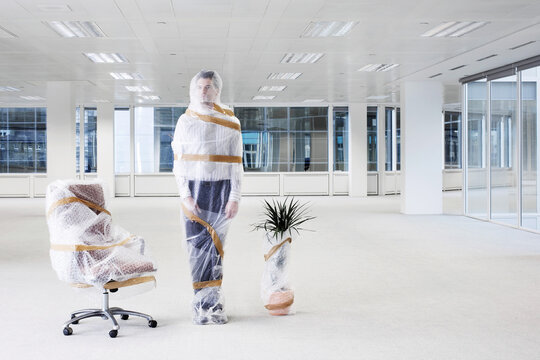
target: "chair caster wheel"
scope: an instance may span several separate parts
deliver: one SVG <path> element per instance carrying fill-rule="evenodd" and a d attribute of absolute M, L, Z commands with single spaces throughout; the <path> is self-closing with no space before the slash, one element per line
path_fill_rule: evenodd
<path fill-rule="evenodd" d="M 68 327 L 65 327 L 63 330 L 63 334 L 66 336 L 72 335 L 73 331 L 72 328 Z"/>
<path fill-rule="evenodd" d="M 122 314 L 121 317 L 122 320 L 127 320 L 129 319 L 129 315 L 127 314 Z"/>
<path fill-rule="evenodd" d="M 70 324 L 78 324 L 79 322 L 79 320 L 75 320 L 77 321 L 74 321 Z M 72 315 L 71 318 L 72 319 L 76 317 L 75 315 Z"/>
<path fill-rule="evenodd" d="M 148 326 L 152 328 L 158 327 L 157 326 L 157 321 L 155 320 L 151 320 L 148 322 Z"/>
<path fill-rule="evenodd" d="M 115 338 L 117 336 L 118 332 L 118 330 L 111 330 L 110 332 L 109 330 L 109 335 L 111 338 Z"/>

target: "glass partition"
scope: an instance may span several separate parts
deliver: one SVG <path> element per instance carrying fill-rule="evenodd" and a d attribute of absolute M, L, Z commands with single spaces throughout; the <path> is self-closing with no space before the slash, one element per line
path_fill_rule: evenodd
<path fill-rule="evenodd" d="M 369 106 L 367 109 L 367 166 L 367 171 L 378 171 L 377 159 L 378 161 L 377 150 L 377 107 L 373 106 Z"/>
<path fill-rule="evenodd" d="M 116 174 L 129 173 L 131 172 L 130 158 L 130 108 L 116 108 L 114 114 L 114 130 L 115 172 Z"/>
<path fill-rule="evenodd" d="M 348 171 L 349 124 L 349 114 L 348 107 L 334 107 L 333 110 L 334 132 L 334 171 Z"/>

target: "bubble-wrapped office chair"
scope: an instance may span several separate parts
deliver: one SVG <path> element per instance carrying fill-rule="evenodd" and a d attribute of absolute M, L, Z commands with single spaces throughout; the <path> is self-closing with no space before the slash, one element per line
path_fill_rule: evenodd
<path fill-rule="evenodd" d="M 77 324 L 80 320 L 91 317 L 100 317 L 111 320 L 113 328 L 109 333 L 109 337 L 117 337 L 119 326 L 114 315 L 120 315 L 122 320 L 127 320 L 130 315 L 145 318 L 152 329 L 158 323 L 149 315 L 116 307 L 109 307 L 109 292 L 115 292 L 120 288 L 136 285 L 140 288 L 151 288 L 155 283 L 155 278 L 152 274 L 156 271 L 156 266 L 147 254 L 144 240 L 140 237 L 130 234 L 122 228 L 112 224 L 110 212 L 106 210 L 103 188 L 100 182 L 59 180 L 48 185 L 46 196 L 47 218 L 51 245 L 50 254 L 52 265 L 60 280 L 67 282 L 78 288 L 88 288 L 102 292 L 102 309 L 86 309 L 72 312 L 70 320 L 64 323 L 63 335 L 71 335 L 73 331 L 70 325 Z"/>

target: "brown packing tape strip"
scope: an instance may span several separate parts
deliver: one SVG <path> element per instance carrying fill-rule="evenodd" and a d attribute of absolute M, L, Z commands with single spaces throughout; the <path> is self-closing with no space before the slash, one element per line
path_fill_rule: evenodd
<path fill-rule="evenodd" d="M 286 302 L 275 304 L 271 304 L 265 305 L 265 308 L 268 310 L 275 310 L 282 309 L 286 308 L 290 306 L 294 303 L 294 298 Z"/>
<path fill-rule="evenodd" d="M 210 287 L 214 287 L 221 286 L 222 282 L 222 279 L 217 279 L 219 280 L 214 280 L 201 282 L 197 282 L 193 283 L 193 288 L 196 289 L 200 289 Z"/>
<path fill-rule="evenodd" d="M 269 261 L 268 260 L 272 255 L 278 251 L 281 246 L 282 246 L 287 242 L 291 243 L 292 241 L 291 237 L 288 237 L 279 244 L 272 247 L 268 253 L 264 255 L 264 257 L 265 261 Z"/>
<path fill-rule="evenodd" d="M 56 208 L 63 205 L 75 202 L 79 202 L 85 205 L 90 208 L 94 209 L 100 212 L 103 212 L 111 216 L 111 213 L 105 209 L 96 204 L 92 203 L 92 202 L 77 198 L 78 197 L 68 197 L 59 200 L 52 204 L 47 214 L 48 218 Z"/>
<path fill-rule="evenodd" d="M 216 124 L 222 126 L 230 128 L 234 130 L 241 131 L 241 125 L 227 120 L 212 116 L 208 115 L 203 115 L 188 109 L 186 112 L 187 115 L 192 117 L 196 117 L 203 121 Z"/>
<path fill-rule="evenodd" d="M 204 226 L 210 234 L 213 241 L 214 245 L 216 248 L 222 259 L 223 257 L 224 259 L 224 254 L 222 244 L 217 233 L 213 227 L 209 224 L 197 216 L 186 208 L 184 204 L 182 204 L 182 209 L 185 215 L 189 220 L 194 221 Z"/>
<path fill-rule="evenodd" d="M 225 115 L 231 116 L 235 116 L 233 111 L 226 109 L 225 109 L 214 103 L 214 110 L 219 112 Z"/>
<path fill-rule="evenodd" d="M 131 236 L 118 243 L 111 245 L 104 246 L 90 245 L 78 245 L 56 244 L 51 244 L 51 250 L 60 251 L 64 251 L 77 252 L 84 251 L 103 250 L 111 248 L 118 246 L 124 246 L 127 242 L 135 237 L 135 235 L 131 235 Z"/>
<path fill-rule="evenodd" d="M 201 154 L 182 154 L 181 160 L 188 161 L 199 161 L 214 162 L 237 163 L 242 163 L 242 157 L 238 156 L 219 155 Z M 175 160 L 178 160 L 178 156 L 175 154 Z"/>
<path fill-rule="evenodd" d="M 115 289 L 135 285 L 152 281 L 156 281 L 155 276 L 144 276 L 142 277 L 133 278 L 125 281 L 118 282 L 114 281 L 106 283 L 103 287 L 106 289 Z M 81 288 L 87 288 L 92 287 L 92 285 L 81 283 L 71 283 L 72 287 Z"/>

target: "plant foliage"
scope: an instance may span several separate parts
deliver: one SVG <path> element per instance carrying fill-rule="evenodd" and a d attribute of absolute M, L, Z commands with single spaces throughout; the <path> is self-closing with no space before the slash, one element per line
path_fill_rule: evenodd
<path fill-rule="evenodd" d="M 293 230 L 299 233 L 299 230 L 306 230 L 308 229 L 301 228 L 300 225 L 316 218 L 308 215 L 309 208 L 306 203 L 302 204 L 297 200 L 288 197 L 282 202 L 272 199 L 272 203 L 271 203 L 264 199 L 264 219 L 256 223 L 252 224 L 254 230 L 259 230 L 263 229 L 267 232 L 272 233 L 274 237 L 282 236 L 287 230 Z"/>

